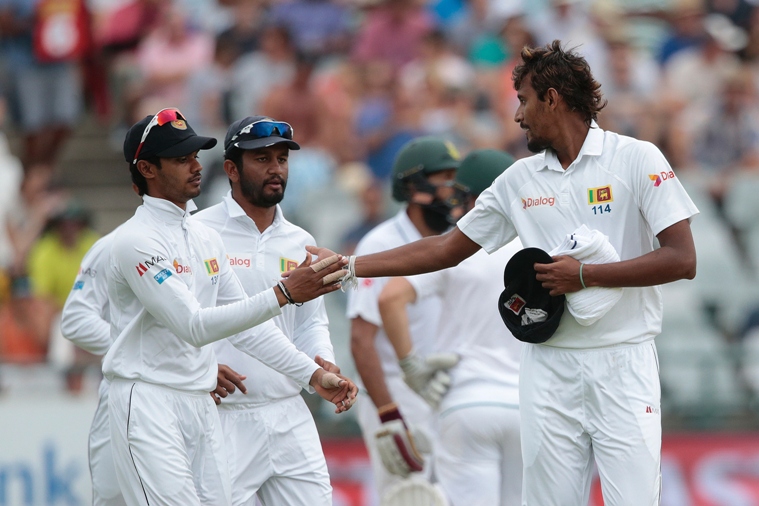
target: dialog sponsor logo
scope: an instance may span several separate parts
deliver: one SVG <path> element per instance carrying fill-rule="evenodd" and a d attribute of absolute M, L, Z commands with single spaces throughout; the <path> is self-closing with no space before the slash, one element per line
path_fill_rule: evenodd
<path fill-rule="evenodd" d="M 534 198 L 521 198 L 523 209 L 527 209 L 532 207 L 543 206 L 555 206 L 555 197 L 549 197 L 542 196 Z"/>
<path fill-rule="evenodd" d="M 137 265 L 136 268 L 139 275 L 141 277 L 152 267 L 162 261 L 166 261 L 166 258 L 162 256 L 152 256 L 149 260 L 145 260 Z"/>
<path fill-rule="evenodd" d="M 654 182 L 654 187 L 658 187 L 665 181 L 669 179 L 674 179 L 675 175 L 673 171 L 663 171 L 658 174 L 649 174 L 649 179 Z"/>
<path fill-rule="evenodd" d="M 232 267 L 243 268 L 250 268 L 252 264 L 251 259 L 249 255 L 234 254 L 230 255 L 226 255 Z"/>
<path fill-rule="evenodd" d="M 192 270 L 189 264 L 183 264 L 181 259 L 175 259 L 173 262 L 173 266 L 177 274 L 192 274 Z"/>

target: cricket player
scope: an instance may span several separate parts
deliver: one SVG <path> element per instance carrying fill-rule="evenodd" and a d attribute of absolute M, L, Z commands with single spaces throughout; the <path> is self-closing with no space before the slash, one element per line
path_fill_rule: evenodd
<path fill-rule="evenodd" d="M 418 446 L 427 449 L 428 459 L 435 433 L 432 410 L 427 402 L 405 384 L 393 350 L 382 328 L 377 299 L 387 279 L 367 279 L 361 283 L 356 291 L 348 294 L 347 316 L 351 321 L 351 351 L 359 374 L 371 401 L 358 404 L 358 420 L 374 471 L 375 484 L 380 496 L 403 475 L 424 470 L 424 458 Z M 451 225 L 450 187 L 460 162 L 459 155 L 451 143 L 435 137 L 423 137 L 411 141 L 404 146 L 395 160 L 392 173 L 394 199 L 407 204 L 397 215 L 374 228 L 357 245 L 356 252 L 361 255 L 381 251 L 445 232 Z M 433 382 L 424 394 L 436 403 L 447 386 L 444 370 L 457 362 L 455 355 L 434 355 L 434 333 L 440 313 L 439 298 L 430 297 L 409 309 L 409 324 L 416 351 L 405 363 L 408 374 L 424 378 L 433 377 Z M 425 473 L 429 477 L 431 468 L 428 464 Z"/>
<path fill-rule="evenodd" d="M 263 505 L 279 505 L 328 506 L 332 504 L 332 489 L 318 433 L 309 409 L 299 394 L 301 388 L 296 382 L 236 349 L 229 341 L 223 340 L 213 344 L 218 359 L 244 374 L 249 380 L 247 395 L 236 394 L 228 396 L 219 407 L 220 420 L 229 452 L 233 506 L 254 505 L 257 496 Z M 224 146 L 224 167 L 232 188 L 219 204 L 199 212 L 192 218 L 218 231 L 228 252 L 230 264 L 248 294 L 260 293 L 280 280 L 282 274 L 295 268 L 305 253 L 305 247 L 316 243 L 308 232 L 286 220 L 279 204 L 284 197 L 287 184 L 289 150 L 301 148 L 294 140 L 292 125 L 262 116 L 253 116 L 234 122 L 227 131 Z M 271 320 L 296 346 L 328 371 L 339 373 L 330 338 L 324 301 L 318 297 L 299 306 L 287 305 Z"/>
<path fill-rule="evenodd" d="M 215 139 L 197 136 L 178 109 L 165 109 L 134 124 L 127 133 L 123 150 L 135 183 L 144 201 L 132 218 L 116 230 L 106 271 L 112 336 L 116 336 L 106 355 L 102 370 L 111 383 L 109 395 L 109 416 L 114 459 L 119 484 L 128 505 L 231 505 L 231 484 L 218 412 L 208 393 L 216 384 L 217 362 L 209 343 L 228 337 L 235 345 L 307 388 L 311 387 L 336 405 L 339 413 L 349 408 L 356 396 L 355 384 L 319 367 L 310 357 L 298 351 L 273 323 L 266 321 L 282 312 L 280 306 L 305 302 L 337 288 L 333 281 L 341 262 L 311 266 L 309 257 L 285 281 L 248 298 L 229 264 L 227 253 L 217 232 L 188 217 L 193 207 L 191 199 L 199 194 L 201 166 L 197 160 L 197 151 L 215 146 Z"/>
<path fill-rule="evenodd" d="M 462 359 L 450 370 L 451 384 L 436 412 L 439 438 L 434 457 L 435 473 L 452 506 L 515 506 L 521 503 L 522 462 L 520 445 L 518 393 L 519 360 L 521 345 L 504 327 L 496 302 L 504 287 L 502 277 L 494 274 L 502 271 L 511 256 L 522 248 L 518 237 L 491 255 L 480 251 L 453 268 L 406 278 L 391 278 L 379 296 L 379 305 L 383 327 L 401 362 L 412 352 L 413 347 L 409 332 L 407 308 L 429 297 L 441 297 L 441 311 L 435 334 L 438 348 L 456 353 Z M 476 198 L 515 160 L 508 153 L 494 150 L 476 150 L 465 157 L 456 173 L 456 181 L 467 189 L 466 209 L 472 209 Z M 413 390 L 426 388 L 424 384 L 410 383 Z"/>
<path fill-rule="evenodd" d="M 594 120 L 604 104 L 600 88 L 583 56 L 563 49 L 559 40 L 543 47 L 524 47 L 512 76 L 519 103 L 514 119 L 525 131 L 529 149 L 538 154 L 518 161 L 479 196 L 475 208 L 465 215 L 451 232 L 381 253 L 348 259 L 350 275 L 342 283 L 350 283 L 354 278 L 421 274 L 453 266 L 483 249 L 492 254 L 519 235 L 524 246 L 550 251 L 583 224 L 606 235 L 622 260 L 618 262 L 584 265 L 570 256 L 556 256 L 552 264 L 535 264 L 538 280 L 555 296 L 593 287 L 624 287 L 622 299 L 594 324 L 583 326 L 566 310 L 555 333 L 546 343 L 525 345 L 520 365 L 520 406 L 523 467 L 523 505 L 577 506 L 588 502 L 593 460 L 597 466 L 606 505 L 657 505 L 660 497 L 661 428 L 660 387 L 654 338 L 661 331 L 662 301 L 660 284 L 695 277 L 697 259 L 689 222 L 698 212 L 663 155 L 654 145 L 600 129 Z M 312 253 L 325 255 L 329 251 L 312 248 Z"/>
<path fill-rule="evenodd" d="M 97 241 L 83 257 L 80 268 L 71 291 L 62 310 L 61 329 L 63 336 L 86 351 L 101 356 L 105 355 L 113 342 L 111 338 L 109 305 L 105 273 L 112 243 L 115 232 L 111 232 Z M 126 504 L 119 486 L 112 455 L 108 409 L 108 394 L 111 383 L 104 377 L 101 381 L 98 392 L 99 402 L 91 425 L 88 444 L 89 460 L 93 499 L 93 506 L 122 506 Z M 244 393 L 246 389 L 241 376 L 225 365 L 219 364 L 216 389 L 211 394 L 218 405 L 221 397 L 225 397 L 238 388 Z"/>

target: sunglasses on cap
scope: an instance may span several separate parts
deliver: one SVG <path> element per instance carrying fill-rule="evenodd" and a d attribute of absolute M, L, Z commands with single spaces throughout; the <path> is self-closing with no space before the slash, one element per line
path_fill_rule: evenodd
<path fill-rule="evenodd" d="M 157 112 L 144 129 L 140 142 L 134 156 L 133 164 L 137 163 L 139 155 L 150 132 L 153 127 L 158 126 L 159 127 L 177 120 L 182 121 L 186 121 L 186 120 L 180 111 L 175 108 L 165 108 Z"/>
<path fill-rule="evenodd" d="M 230 145 L 240 137 L 244 135 L 249 136 L 255 139 L 276 136 L 291 140 L 293 139 L 293 128 L 289 123 L 278 121 L 274 121 L 266 119 L 262 119 L 249 124 L 241 128 L 230 140 Z"/>

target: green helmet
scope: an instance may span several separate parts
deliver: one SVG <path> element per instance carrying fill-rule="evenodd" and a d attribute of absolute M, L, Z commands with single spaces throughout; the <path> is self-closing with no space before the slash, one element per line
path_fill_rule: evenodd
<path fill-rule="evenodd" d="M 482 149 L 473 151 L 467 155 L 461 163 L 456 174 L 456 182 L 465 187 L 473 195 L 477 196 L 490 186 L 496 178 L 515 162 L 514 157 L 503 151 L 491 149 Z"/>
<path fill-rule="evenodd" d="M 436 137 L 418 137 L 404 145 L 396 157 L 393 165 L 392 176 L 392 197 L 399 202 L 407 201 L 409 196 L 407 188 L 409 180 L 416 174 L 427 174 L 450 169 L 458 169 L 460 162 L 460 155 L 452 142 Z"/>

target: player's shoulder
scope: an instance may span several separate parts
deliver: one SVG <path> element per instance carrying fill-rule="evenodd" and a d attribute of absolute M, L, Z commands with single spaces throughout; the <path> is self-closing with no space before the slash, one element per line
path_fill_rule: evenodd
<path fill-rule="evenodd" d="M 642 156 L 661 155 L 661 150 L 651 142 L 624 135 L 605 130 L 603 152 L 602 159 L 614 159 L 618 161 L 627 158 L 634 159 Z"/>
<path fill-rule="evenodd" d="M 295 242 L 305 245 L 316 245 L 315 239 L 312 234 L 303 228 L 287 220 L 284 215 L 280 213 L 280 221 L 277 230 L 277 234 Z"/>
<path fill-rule="evenodd" d="M 195 222 L 202 223 L 208 226 L 215 228 L 224 224 L 228 218 L 228 214 L 222 202 L 211 206 L 210 206 L 195 213 L 190 217 L 190 221 Z"/>

